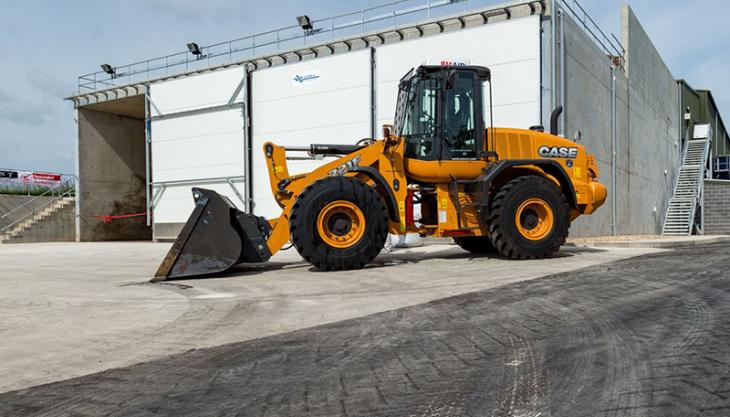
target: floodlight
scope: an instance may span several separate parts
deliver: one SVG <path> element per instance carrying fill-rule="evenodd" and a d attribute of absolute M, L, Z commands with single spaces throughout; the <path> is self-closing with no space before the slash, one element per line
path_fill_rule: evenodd
<path fill-rule="evenodd" d="M 187 49 L 188 47 L 189 52 L 196 56 L 198 56 L 202 55 L 202 51 L 197 43 L 193 42 L 187 44 Z"/>
<path fill-rule="evenodd" d="M 100 64 L 101 69 L 106 73 L 113 76 L 116 74 L 116 71 L 111 65 L 107 64 L 102 64 L 101 66 Z"/>
<path fill-rule="evenodd" d="M 308 31 L 312 31 L 313 27 L 311 20 L 307 15 L 297 16 L 297 21 L 299 25 L 303 30 Z"/>

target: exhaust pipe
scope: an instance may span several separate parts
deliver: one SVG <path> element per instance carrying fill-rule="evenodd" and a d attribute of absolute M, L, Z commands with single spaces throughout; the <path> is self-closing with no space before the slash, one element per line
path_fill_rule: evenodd
<path fill-rule="evenodd" d="M 554 135 L 558 135 L 558 120 L 563 111 L 563 106 L 559 104 L 553 111 L 550 118 L 550 134 Z"/>

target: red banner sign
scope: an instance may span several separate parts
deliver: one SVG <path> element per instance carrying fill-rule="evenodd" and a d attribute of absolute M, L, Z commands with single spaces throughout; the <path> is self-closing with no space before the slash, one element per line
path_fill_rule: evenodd
<path fill-rule="evenodd" d="M 62 179 L 61 174 L 38 172 L 4 170 L 0 170 L 0 178 L 5 182 L 12 182 L 30 185 L 36 185 L 55 186 L 60 184 Z"/>

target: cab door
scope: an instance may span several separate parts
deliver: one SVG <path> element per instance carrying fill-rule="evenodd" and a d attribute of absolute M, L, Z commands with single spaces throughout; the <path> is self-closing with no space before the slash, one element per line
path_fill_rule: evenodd
<path fill-rule="evenodd" d="M 445 70 L 440 72 L 429 74 L 414 84 L 405 111 L 403 131 L 402 135 L 406 141 L 406 168 L 408 175 L 416 180 L 426 182 L 450 182 L 452 178 L 461 179 L 471 179 L 477 177 L 486 166 L 486 162 L 480 159 L 484 132 L 481 98 L 481 82 L 474 71 Z"/>
<path fill-rule="evenodd" d="M 430 74 L 421 78 L 416 78 L 409 90 L 404 109 L 403 127 L 401 135 L 406 140 L 405 153 L 406 158 L 422 160 L 438 160 L 440 129 L 439 125 L 440 113 L 440 105 L 442 92 L 440 80 L 435 74 Z"/>
<path fill-rule="evenodd" d="M 474 71 L 454 71 L 449 74 L 444 82 L 443 101 L 443 115 L 441 148 L 440 159 L 445 161 L 452 160 L 474 160 L 479 159 L 484 130 L 482 118 L 481 83 Z"/>

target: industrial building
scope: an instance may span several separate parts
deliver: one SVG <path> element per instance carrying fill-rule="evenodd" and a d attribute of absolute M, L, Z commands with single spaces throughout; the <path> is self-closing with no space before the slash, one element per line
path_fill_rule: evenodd
<path fill-rule="evenodd" d="M 602 182 L 610 189 L 607 205 L 590 218 L 577 220 L 570 231 L 573 236 L 620 234 L 654 234 L 662 232 L 667 219 L 678 215 L 670 210 L 688 143 L 697 136 L 694 125 L 710 125 L 704 138 L 712 156 L 702 154 L 706 165 L 716 157 L 730 154 L 730 140 L 710 91 L 695 91 L 684 81 L 676 81 L 629 6 L 621 8 L 622 39 L 604 33 L 576 0 L 515 1 L 491 6 L 475 1 L 400 1 L 318 21 L 301 15 L 298 25 L 208 46 L 190 43 L 184 52 L 124 66 L 104 65 L 102 71 L 79 77 L 79 93 L 73 97 L 78 125 L 77 156 L 77 240 L 175 239 L 194 206 L 189 188 L 200 185 L 228 196 L 239 208 L 271 218 L 280 212 L 271 194 L 261 148 L 267 140 L 284 145 L 319 143 L 352 144 L 363 138 L 378 137 L 381 125 L 392 123 L 399 79 L 411 68 L 427 62 L 482 65 L 492 69 L 493 107 L 495 126 L 523 128 L 549 124 L 550 111 L 559 105 L 565 107 L 559 133 L 586 146 L 599 162 Z M 289 165 L 296 173 L 310 170 L 322 160 L 298 160 Z M 704 166 L 693 183 L 692 201 L 701 199 Z M 713 185 L 719 201 L 730 200 L 730 187 L 722 182 Z M 93 216 L 147 214 L 115 222 L 104 222 Z M 705 205 L 698 203 L 699 211 L 678 212 L 691 220 L 688 227 L 691 233 L 696 214 L 703 214 Z"/>

